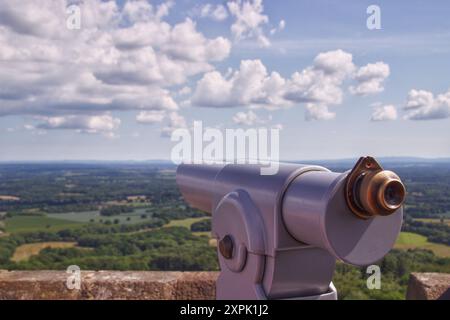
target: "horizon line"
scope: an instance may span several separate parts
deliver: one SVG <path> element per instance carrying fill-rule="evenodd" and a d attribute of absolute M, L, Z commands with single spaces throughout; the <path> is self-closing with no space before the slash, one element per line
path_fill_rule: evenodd
<path fill-rule="evenodd" d="M 4 160 L 0 160 L 0 164 L 5 163 L 51 163 L 74 162 L 72 163 L 81 162 L 125 162 L 138 162 L 136 163 L 152 162 L 171 163 L 175 165 L 172 160 L 168 159 L 159 159 L 154 159 L 87 159 L 46 159 L 26 160 L 22 159 Z M 381 156 L 375 158 L 379 159 L 390 160 L 395 160 L 399 161 L 404 160 L 415 161 L 413 160 L 421 161 L 419 160 L 430 161 L 450 161 L 450 156 L 438 157 L 429 157 L 407 156 Z M 316 162 L 321 161 L 325 162 L 336 161 L 352 161 L 356 160 L 360 157 L 358 156 L 354 157 L 333 158 L 325 159 L 282 159 L 278 162 L 288 162 L 311 161 Z"/>

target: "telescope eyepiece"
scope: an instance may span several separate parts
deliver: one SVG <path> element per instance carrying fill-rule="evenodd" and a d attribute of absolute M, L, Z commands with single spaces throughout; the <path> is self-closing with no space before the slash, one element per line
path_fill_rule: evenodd
<path fill-rule="evenodd" d="M 379 194 L 379 201 L 386 209 L 391 210 L 396 210 L 401 207 L 404 201 L 406 191 L 404 185 L 399 180 L 395 179 L 387 179 L 380 189 Z"/>
<path fill-rule="evenodd" d="M 346 197 L 347 203 L 352 212 L 359 217 L 365 219 L 375 216 L 386 216 L 392 214 L 402 206 L 404 202 L 406 194 L 406 189 L 398 176 L 394 172 L 383 169 L 373 157 L 362 157 L 348 175 L 346 189 Z"/>

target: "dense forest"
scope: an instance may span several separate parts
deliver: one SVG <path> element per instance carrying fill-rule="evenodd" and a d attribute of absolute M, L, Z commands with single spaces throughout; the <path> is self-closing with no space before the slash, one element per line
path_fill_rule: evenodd
<path fill-rule="evenodd" d="M 181 227 L 158 229 L 149 232 L 123 233 L 124 229 L 116 229 L 105 227 L 91 227 L 75 230 L 65 230 L 55 233 L 33 233 L 13 236 L 6 238 L 0 239 L 0 269 L 51 269 L 64 270 L 70 265 L 76 265 L 85 270 L 99 270 L 103 269 L 116 270 L 218 270 L 217 261 L 215 250 L 209 246 L 207 237 L 194 236 L 188 229 Z M 18 262 L 9 261 L 15 248 L 22 244 L 47 241 L 76 241 L 79 245 L 74 248 L 48 248 L 41 251 L 39 255 L 33 256 L 28 261 Z M 146 227 L 156 227 L 162 225 L 161 221 L 156 221 Z"/>

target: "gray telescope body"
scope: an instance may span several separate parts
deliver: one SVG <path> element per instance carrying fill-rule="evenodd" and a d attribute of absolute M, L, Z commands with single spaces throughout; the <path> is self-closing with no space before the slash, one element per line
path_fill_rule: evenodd
<path fill-rule="evenodd" d="M 336 259 L 357 266 L 370 265 L 382 258 L 393 246 L 401 228 L 403 212 L 400 206 L 388 214 L 360 218 L 353 213 L 346 200 L 345 194 L 349 173 L 336 173 L 319 166 L 280 163 L 278 173 L 274 175 L 260 175 L 261 164 L 234 164 L 212 165 L 182 164 L 178 167 L 176 180 L 184 199 L 192 206 L 212 214 L 212 234 L 218 241 L 218 253 L 221 272 L 216 285 L 217 299 L 337 299 L 337 294 L 332 282 Z"/>

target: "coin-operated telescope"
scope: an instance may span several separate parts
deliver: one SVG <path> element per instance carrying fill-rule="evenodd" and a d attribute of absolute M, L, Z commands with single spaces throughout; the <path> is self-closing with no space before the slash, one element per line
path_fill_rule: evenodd
<path fill-rule="evenodd" d="M 357 266 L 370 265 L 382 258 L 393 246 L 401 228 L 403 212 L 401 207 L 404 201 L 406 191 L 399 177 L 394 173 L 383 169 L 373 157 L 361 157 L 351 172 L 337 173 L 320 166 L 292 164 L 280 164 L 276 175 L 260 175 L 261 165 L 241 165 L 235 164 L 213 165 L 180 164 L 177 171 L 177 183 L 185 200 L 192 206 L 212 214 L 212 234 L 218 241 L 218 253 L 221 272 L 216 285 L 217 299 L 337 299 L 337 294 L 332 282 L 336 259 Z"/>

